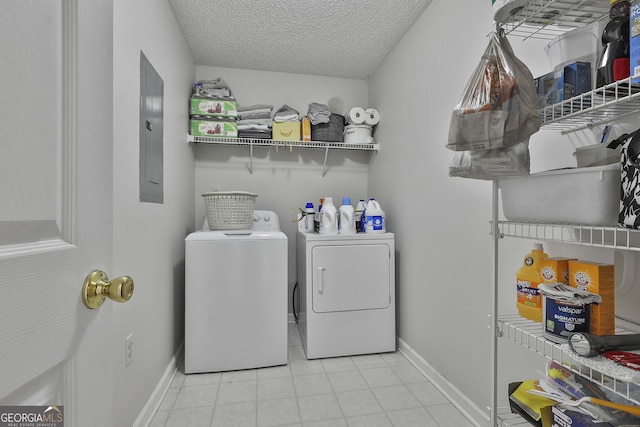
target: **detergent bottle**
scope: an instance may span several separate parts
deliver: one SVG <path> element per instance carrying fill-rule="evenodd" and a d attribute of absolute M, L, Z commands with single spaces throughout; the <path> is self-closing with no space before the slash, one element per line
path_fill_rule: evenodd
<path fill-rule="evenodd" d="M 315 213 L 314 206 L 312 202 L 308 202 L 306 203 L 305 212 L 306 213 L 305 220 L 305 231 L 309 233 L 310 233 L 314 232 L 315 222 Z"/>
<path fill-rule="evenodd" d="M 364 233 L 385 233 L 386 229 L 384 212 L 381 208 L 379 203 L 372 197 L 367 204 L 364 212 L 362 221 L 364 226 Z"/>
<path fill-rule="evenodd" d="M 355 234 L 356 232 L 355 224 L 354 209 L 351 203 L 350 197 L 343 197 L 341 206 L 339 210 L 339 234 Z"/>
<path fill-rule="evenodd" d="M 322 217 L 320 223 L 319 234 L 338 234 L 337 219 L 337 210 L 333 203 L 332 197 L 325 197 L 324 202 L 322 208 Z"/>
<path fill-rule="evenodd" d="M 322 208 L 324 200 L 324 198 L 320 198 L 319 200 L 318 209 L 314 216 L 314 231 L 317 233 L 321 232 L 320 231 L 320 227 L 322 216 Z"/>
<path fill-rule="evenodd" d="M 538 285 L 543 282 L 541 268 L 542 270 L 541 261 L 549 256 L 544 252 L 542 244 L 536 242 L 531 252 L 524 257 L 523 264 L 521 268 L 516 272 L 517 292 L 517 308 L 521 316 L 534 321 L 542 322 L 542 296 L 538 290 Z"/>
<path fill-rule="evenodd" d="M 360 199 L 356 206 L 354 213 L 354 217 L 356 230 L 357 232 L 361 232 L 363 231 L 362 222 L 362 215 L 364 211 L 366 208 L 366 204 L 364 200 L 365 199 Z"/>

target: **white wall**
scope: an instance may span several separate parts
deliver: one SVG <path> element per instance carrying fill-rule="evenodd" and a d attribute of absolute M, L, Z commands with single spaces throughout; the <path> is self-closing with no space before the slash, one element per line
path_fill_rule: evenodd
<path fill-rule="evenodd" d="M 489 221 L 491 217 L 491 182 L 448 178 L 448 165 L 454 153 L 446 149 L 450 115 L 488 42 L 486 36 L 492 29 L 491 2 L 472 2 L 461 0 L 434 0 L 371 78 L 369 86 L 370 102 L 384 118 L 377 131 L 380 143 L 391 148 L 380 152 L 371 164 L 368 187 L 381 199 L 388 218 L 388 229 L 396 233 L 397 269 L 398 335 L 438 372 L 481 408 L 489 405 L 490 387 L 490 333 L 487 327 L 491 303 L 491 246 Z"/>
<path fill-rule="evenodd" d="M 295 206 L 304 208 L 306 202 L 313 202 L 317 210 L 319 197 L 332 196 L 337 206 L 345 195 L 353 200 L 368 197 L 367 184 L 368 163 L 371 153 L 351 151 L 333 150 L 328 153 L 328 171 L 323 178 L 322 173 L 325 151 L 321 150 L 254 147 L 253 174 L 249 173 L 249 165 L 251 161 L 249 147 L 221 146 L 194 144 L 196 162 L 195 205 L 196 209 L 195 220 L 199 226 L 205 214 L 202 194 L 211 191 L 243 190 L 257 193 L 256 209 L 273 210 L 279 215 L 281 228 L 288 238 L 289 258 L 289 296 L 296 281 L 295 244 L 295 234 L 297 230 Z M 196 66 L 196 80 L 214 79 L 221 76 L 231 88 L 240 105 L 271 104 L 276 110 L 286 103 L 302 114 L 307 114 L 309 102 L 327 103 L 334 113 L 343 114 L 352 106 L 367 107 L 367 81 L 359 80 L 200 66 Z M 291 297 L 289 297 L 288 310 L 291 314 Z"/>
<path fill-rule="evenodd" d="M 184 238 L 194 226 L 194 163 L 192 151 L 186 141 L 187 105 L 195 75 L 195 66 L 168 3 L 146 0 L 133 2 L 114 2 L 114 85 L 113 162 L 114 166 L 113 201 L 105 200 L 105 209 L 114 209 L 114 270 L 110 275 L 131 275 L 135 282 L 134 296 L 127 304 L 114 304 L 112 337 L 115 359 L 114 425 L 132 425 L 158 383 L 184 338 Z M 164 204 L 139 203 L 138 173 L 139 169 L 139 109 L 140 53 L 141 49 L 164 81 Z M 134 357 L 130 366 L 125 368 L 124 343 L 128 333 L 134 333 Z"/>

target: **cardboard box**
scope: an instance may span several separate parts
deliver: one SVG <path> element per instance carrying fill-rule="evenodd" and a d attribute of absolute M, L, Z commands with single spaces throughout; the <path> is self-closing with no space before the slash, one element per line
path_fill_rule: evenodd
<path fill-rule="evenodd" d="M 213 98 L 201 97 L 192 97 L 190 100 L 190 116 L 233 117 L 237 117 L 237 101 L 233 100 L 225 100 Z"/>
<path fill-rule="evenodd" d="M 190 121 L 190 135 L 197 136 L 222 137 L 238 137 L 238 132 L 236 121 L 210 118 L 192 118 Z"/>
<path fill-rule="evenodd" d="M 553 71 L 535 79 L 534 82 L 537 88 L 538 94 L 538 107 L 540 108 L 555 104 L 561 100 L 560 95 L 558 92 L 558 83 L 561 78 L 562 71 Z"/>
<path fill-rule="evenodd" d="M 538 105 L 540 108 L 564 101 L 573 97 L 592 90 L 591 64 L 587 62 L 578 61 L 567 65 L 562 68 L 546 74 L 534 80 L 538 89 Z"/>
<path fill-rule="evenodd" d="M 289 122 L 275 122 L 274 120 L 272 127 L 272 140 L 287 140 L 300 141 L 301 137 L 301 121 Z"/>
<path fill-rule="evenodd" d="M 640 1 L 634 1 L 631 6 L 630 13 L 630 44 L 629 48 L 630 56 L 630 76 L 640 75 Z M 640 78 L 630 80 L 633 83 L 640 84 Z"/>
<path fill-rule="evenodd" d="M 576 259 L 561 257 L 549 257 L 541 260 L 540 264 L 543 283 L 560 283 L 568 285 L 569 273 L 568 262 Z"/>
<path fill-rule="evenodd" d="M 601 336 L 606 335 L 614 335 L 615 331 L 614 266 L 610 264 L 604 264 L 592 262 L 575 260 L 569 262 L 569 285 L 576 288 L 600 295 L 602 299 L 601 303 L 591 305 L 590 333 Z"/>
<path fill-rule="evenodd" d="M 307 116 L 303 116 L 301 120 L 301 129 L 302 141 L 311 141 L 311 125 L 310 120 Z"/>
<path fill-rule="evenodd" d="M 565 66 L 563 72 L 562 77 L 558 83 L 558 90 L 561 100 L 566 100 L 578 95 L 591 91 L 592 89 L 591 64 L 588 62 L 575 62 Z"/>

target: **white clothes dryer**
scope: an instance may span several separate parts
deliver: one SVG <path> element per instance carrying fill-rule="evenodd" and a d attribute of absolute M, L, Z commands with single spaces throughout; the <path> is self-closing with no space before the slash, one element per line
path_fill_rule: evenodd
<path fill-rule="evenodd" d="M 288 249 L 286 235 L 280 230 L 278 217 L 273 211 L 255 211 L 253 229 L 240 230 L 202 230 L 189 234 L 185 240 L 185 374 L 246 369 L 287 364 Z"/>
<path fill-rule="evenodd" d="M 298 327 L 307 359 L 323 358 L 372 353 L 392 352 L 396 350 L 395 315 L 395 249 L 393 233 L 373 234 L 359 233 L 355 235 L 322 235 L 315 233 L 297 232 L 297 264 L 300 305 L 298 319 Z"/>

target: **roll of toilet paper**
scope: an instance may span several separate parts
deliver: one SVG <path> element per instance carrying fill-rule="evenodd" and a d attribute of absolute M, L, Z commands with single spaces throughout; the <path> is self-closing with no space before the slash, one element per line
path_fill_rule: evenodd
<path fill-rule="evenodd" d="M 378 124 L 380 119 L 379 112 L 373 108 L 369 108 L 365 110 L 364 122 L 366 125 L 373 126 Z"/>
<path fill-rule="evenodd" d="M 515 22 L 519 21 L 518 15 L 522 10 L 525 5 L 531 1 L 529 0 L 497 0 L 493 3 L 494 19 L 495 23 L 504 23 Z"/>
<path fill-rule="evenodd" d="M 349 124 L 359 125 L 364 124 L 365 120 L 365 110 L 360 107 L 353 107 L 348 111 L 346 115 L 346 119 Z"/>

